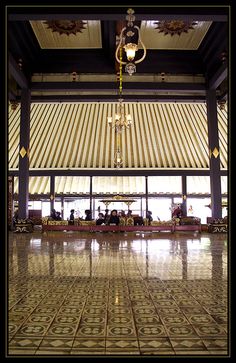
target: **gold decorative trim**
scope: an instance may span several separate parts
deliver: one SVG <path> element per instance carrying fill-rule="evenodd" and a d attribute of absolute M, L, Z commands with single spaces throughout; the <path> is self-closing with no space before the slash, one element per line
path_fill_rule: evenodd
<path fill-rule="evenodd" d="M 26 149 L 23 147 L 22 147 L 20 151 L 20 154 L 23 159 L 27 153 Z"/>
<path fill-rule="evenodd" d="M 216 158 L 219 156 L 219 151 L 216 147 L 211 151 L 210 149 L 210 159 L 212 155 Z"/>

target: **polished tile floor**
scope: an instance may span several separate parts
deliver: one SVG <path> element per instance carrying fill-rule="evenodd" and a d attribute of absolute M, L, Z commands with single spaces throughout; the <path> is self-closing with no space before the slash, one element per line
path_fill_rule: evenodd
<path fill-rule="evenodd" d="M 20 234 L 10 232 L 9 236 L 8 321 L 8 356 L 42 355 L 115 356 L 195 356 L 228 356 L 228 333 L 227 234 L 187 233 L 170 234 L 166 232 L 146 233 L 110 233 L 56 232 Z"/>

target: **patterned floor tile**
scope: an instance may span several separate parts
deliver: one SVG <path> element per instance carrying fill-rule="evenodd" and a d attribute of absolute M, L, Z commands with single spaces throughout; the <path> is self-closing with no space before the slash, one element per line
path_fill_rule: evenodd
<path fill-rule="evenodd" d="M 32 323 L 44 323 L 48 324 L 49 323 L 54 319 L 54 315 L 38 314 L 34 314 L 30 315 L 28 319 L 25 322 L 25 324 Z"/>
<path fill-rule="evenodd" d="M 205 310 L 210 314 L 223 314 L 221 315 L 227 314 L 227 307 L 219 305 L 214 305 L 216 306 L 204 306 Z"/>
<path fill-rule="evenodd" d="M 129 338 L 125 337 L 119 338 L 114 337 L 112 338 L 107 338 L 106 341 L 106 349 L 117 348 L 121 349 L 119 348 L 136 347 L 134 348 L 138 347 L 138 340 L 135 338 Z"/>
<path fill-rule="evenodd" d="M 69 315 L 69 316 L 71 315 L 80 316 L 81 312 L 82 314 L 83 308 L 81 307 L 73 307 L 61 306 L 59 310 L 58 309 L 58 314 L 61 315 L 61 314 L 64 315 Z"/>
<path fill-rule="evenodd" d="M 155 303 L 155 307 L 159 310 L 159 309 L 164 307 L 167 308 L 176 308 L 177 310 L 178 306 L 178 303 L 173 300 L 162 300 L 158 301 L 153 302 Z"/>
<path fill-rule="evenodd" d="M 73 342 L 73 338 L 66 338 L 60 337 L 62 338 L 45 337 L 41 342 L 41 343 L 37 351 L 37 354 L 60 354 L 58 355 L 65 354 L 69 354 L 72 348 Z"/>
<path fill-rule="evenodd" d="M 125 354 L 132 355 L 138 355 L 140 354 L 138 341 L 137 339 L 123 338 L 116 339 L 114 338 L 107 338 L 106 341 L 106 354 L 110 354 L 121 355 Z"/>
<path fill-rule="evenodd" d="M 14 324 L 18 324 L 22 323 L 26 320 L 29 315 L 24 313 L 25 314 L 17 313 L 12 313 L 10 312 L 8 316 L 9 321 L 14 325 Z"/>
<path fill-rule="evenodd" d="M 188 320 L 187 319 L 184 315 L 176 314 L 177 315 L 172 315 L 162 316 L 162 320 L 163 322 L 166 326 L 171 325 L 189 324 Z"/>
<path fill-rule="evenodd" d="M 21 334 L 22 335 L 31 337 L 38 336 L 43 336 L 46 332 L 49 325 L 44 323 L 26 323 L 28 324 L 23 324 L 21 328 L 18 330 L 17 334 Z"/>
<path fill-rule="evenodd" d="M 167 307 L 169 308 L 157 308 L 158 310 L 159 315 L 162 316 L 173 314 L 180 314 L 182 310 L 179 309 L 181 308 L 175 307 L 169 307 L 171 308 Z"/>
<path fill-rule="evenodd" d="M 135 307 L 134 306 L 133 311 L 135 315 L 138 315 L 143 316 L 141 315 L 149 316 L 156 315 L 156 311 L 155 308 L 145 307 Z"/>
<path fill-rule="evenodd" d="M 108 314 L 113 315 L 111 314 L 118 315 L 128 315 L 132 314 L 132 310 L 131 307 L 121 307 L 117 306 L 119 307 L 109 306 L 108 304 Z"/>
<path fill-rule="evenodd" d="M 135 316 L 135 321 L 137 325 L 143 325 L 147 326 L 152 325 L 161 324 L 161 320 L 160 320 L 159 316 Z"/>
<path fill-rule="evenodd" d="M 210 325 L 200 325 L 196 326 L 196 324 L 194 327 L 198 335 L 203 338 L 214 337 L 224 337 L 226 336 L 226 332 L 225 331 L 220 325 L 212 324 L 208 324 Z"/>
<path fill-rule="evenodd" d="M 190 248 L 188 252 L 187 268 L 188 278 L 183 280 L 181 255 L 167 252 L 169 247 L 176 245 L 176 236 L 169 234 L 150 234 L 142 236 L 142 245 L 148 244 L 148 257 L 139 246 L 141 235 L 131 234 L 121 235 L 120 249 L 114 249 L 114 236 L 117 240 L 118 234 L 106 233 L 106 240 L 103 244 L 103 248 L 92 250 L 92 246 L 99 245 L 102 233 L 94 234 L 91 244 L 91 234 L 83 232 L 74 234 L 50 233 L 44 235 L 37 232 L 27 237 L 33 240 L 37 237 L 37 244 L 31 243 L 30 251 L 24 241 L 24 236 L 10 235 L 9 246 L 14 243 L 15 248 L 10 249 L 10 261 L 15 261 L 9 267 L 9 354 L 15 355 L 56 356 L 145 356 L 201 356 L 212 357 L 216 355 L 223 356 L 227 354 L 227 322 L 228 318 L 227 305 L 227 249 L 217 235 L 206 235 L 210 243 L 202 243 L 203 234 L 196 239 L 194 249 Z M 218 273 L 216 264 L 211 267 L 214 245 L 218 251 L 219 242 L 222 246 L 224 269 Z M 57 274 L 51 276 L 47 258 L 49 245 L 53 246 L 54 264 L 57 269 Z M 181 236 L 188 248 L 189 235 Z M 166 245 L 164 251 L 159 245 L 160 237 Z M 16 251 L 21 248 L 21 259 Z M 36 261 L 33 265 L 28 263 L 31 259 Z M 202 253 L 195 253 L 200 247 Z M 30 265 L 30 276 L 28 271 Z"/>
<path fill-rule="evenodd" d="M 34 306 L 30 306 L 18 304 L 16 305 L 13 307 L 12 307 L 10 311 L 12 312 L 19 313 L 30 313 L 34 310 Z"/>
<path fill-rule="evenodd" d="M 151 354 L 160 354 L 162 351 L 171 353 L 172 351 L 173 353 L 173 349 L 171 344 L 169 338 L 163 337 L 156 337 L 153 339 L 139 338 L 139 345 L 141 354 L 143 354 L 148 352 Z"/>
<path fill-rule="evenodd" d="M 175 351 L 184 351 L 184 350 L 188 352 L 191 351 L 202 351 L 207 350 L 201 339 L 197 338 L 171 338 L 170 336 L 170 341 Z"/>
<path fill-rule="evenodd" d="M 139 338 L 143 337 L 166 336 L 167 336 L 166 330 L 165 330 L 164 326 L 159 324 L 160 325 L 148 325 L 150 326 L 145 325 L 141 326 L 137 325 L 137 331 Z"/>
<path fill-rule="evenodd" d="M 198 307 L 181 307 L 181 311 L 187 316 L 196 314 L 197 316 L 197 314 L 202 315 L 206 314 L 207 311 L 202 307 L 200 306 Z"/>
<path fill-rule="evenodd" d="M 226 338 L 205 338 L 204 337 L 203 342 L 208 350 L 212 350 L 216 351 L 217 350 L 227 350 L 228 346 L 228 342 Z"/>
<path fill-rule="evenodd" d="M 116 316 L 110 315 L 112 316 L 108 317 L 108 324 L 113 325 L 129 325 L 127 326 L 131 325 L 132 327 L 133 323 L 133 317 L 132 315 L 128 316 L 122 316 L 118 315 L 120 316 L 114 315 Z"/>
<path fill-rule="evenodd" d="M 77 324 L 73 324 L 53 323 L 48 330 L 46 334 L 47 338 L 49 336 L 54 336 L 63 337 L 68 336 L 66 337 L 71 337 L 75 335 L 77 327 Z"/>
<path fill-rule="evenodd" d="M 76 337 L 100 337 L 98 338 L 105 336 L 106 332 L 105 326 L 104 324 L 98 325 L 81 324 L 78 329 L 76 335 Z"/>
<path fill-rule="evenodd" d="M 104 316 L 106 312 L 106 309 L 105 308 L 95 307 L 91 307 L 87 306 L 89 307 L 85 307 L 83 311 L 85 313 L 83 314 L 94 315 L 100 315 Z"/>
<path fill-rule="evenodd" d="M 39 346 L 42 340 L 42 337 L 34 338 L 36 337 L 31 338 L 26 336 L 16 337 L 16 336 L 9 342 L 8 349 L 8 353 L 10 354 L 14 354 L 15 351 L 16 353 L 16 349 L 19 353 L 20 354 L 33 354 Z"/>
<path fill-rule="evenodd" d="M 210 315 L 206 314 L 202 315 L 198 314 L 199 315 L 193 315 L 188 317 L 189 322 L 193 325 L 195 326 L 205 324 L 214 324 L 215 322 L 215 321 Z"/>
<path fill-rule="evenodd" d="M 106 322 L 106 316 L 88 315 L 83 315 L 80 321 L 80 325 L 104 325 Z"/>
<path fill-rule="evenodd" d="M 136 334 L 134 326 L 120 325 L 117 324 L 113 325 L 109 325 L 108 323 L 107 328 L 106 337 L 136 337 Z"/>
<path fill-rule="evenodd" d="M 61 324 L 68 324 L 77 325 L 79 323 L 80 319 L 80 314 L 78 315 L 70 315 L 62 314 L 58 314 L 54 319 L 53 323 L 56 324 L 56 323 Z"/>
<path fill-rule="evenodd" d="M 173 326 L 167 325 L 169 326 L 166 326 L 167 335 L 173 338 L 174 337 L 196 337 L 197 335 L 195 331 L 191 325 L 171 325 Z"/>

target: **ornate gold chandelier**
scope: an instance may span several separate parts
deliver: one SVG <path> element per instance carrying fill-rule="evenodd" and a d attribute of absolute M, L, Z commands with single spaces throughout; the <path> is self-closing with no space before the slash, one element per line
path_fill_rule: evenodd
<path fill-rule="evenodd" d="M 121 31 L 119 39 L 119 43 L 116 49 L 115 55 L 117 62 L 125 66 L 125 71 L 130 75 L 136 72 L 136 64 L 142 62 L 146 56 L 146 48 L 141 39 L 140 31 L 139 27 L 133 24 L 135 20 L 134 10 L 130 8 L 127 11 L 127 17 L 126 15 L 127 25 Z M 118 58 L 119 51 L 122 47 L 125 50 L 128 62 L 122 61 Z M 138 50 L 138 43 L 140 43 L 143 49 L 143 55 L 140 59 L 134 60 L 136 53 Z"/>
<path fill-rule="evenodd" d="M 132 124 L 132 118 L 130 114 L 125 114 L 125 112 L 122 95 L 122 48 L 120 48 L 120 57 L 119 76 L 120 80 L 119 89 L 119 96 L 117 108 L 117 112 L 115 115 L 115 119 L 109 116 L 107 119 L 108 123 L 110 127 L 115 129 L 116 139 L 116 150 L 114 156 L 114 163 L 117 168 L 119 168 L 122 166 L 123 162 L 122 154 L 121 149 L 121 136 L 122 130 L 127 129 L 125 128 L 129 129 Z"/>

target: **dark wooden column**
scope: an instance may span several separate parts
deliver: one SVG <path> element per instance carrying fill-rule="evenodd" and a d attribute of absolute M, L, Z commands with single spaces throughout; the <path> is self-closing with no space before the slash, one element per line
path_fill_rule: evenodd
<path fill-rule="evenodd" d="M 64 219 L 64 197 L 61 197 L 61 218 Z"/>
<path fill-rule="evenodd" d="M 51 212 L 53 208 L 54 210 L 55 205 L 54 207 L 55 199 L 55 176 L 50 176 L 50 204 Z"/>
<path fill-rule="evenodd" d="M 92 213 L 92 188 L 93 190 L 92 185 L 92 176 L 90 176 L 90 210 Z"/>
<path fill-rule="evenodd" d="M 146 213 L 147 215 L 148 207 L 148 178 L 149 177 L 145 176 L 145 191 L 146 205 Z"/>
<path fill-rule="evenodd" d="M 14 176 L 8 176 L 8 227 L 13 228 L 13 224 L 14 206 Z"/>
<path fill-rule="evenodd" d="M 183 176 L 181 177 L 182 181 L 182 207 L 183 215 L 186 216 L 187 214 L 187 202 L 186 204 L 187 200 L 187 189 L 186 176 Z"/>
<path fill-rule="evenodd" d="M 28 209 L 29 187 L 29 150 L 30 128 L 30 104 L 31 94 L 29 89 L 22 89 L 21 98 L 21 107 L 20 130 L 20 135 L 19 158 L 19 219 L 23 219 L 28 218 Z"/>
<path fill-rule="evenodd" d="M 209 153 L 210 178 L 211 198 L 211 209 L 213 218 L 222 218 L 221 193 L 220 163 L 219 137 L 218 129 L 217 108 L 216 91 L 212 89 L 208 89 L 206 93 L 207 107 L 208 131 Z"/>

